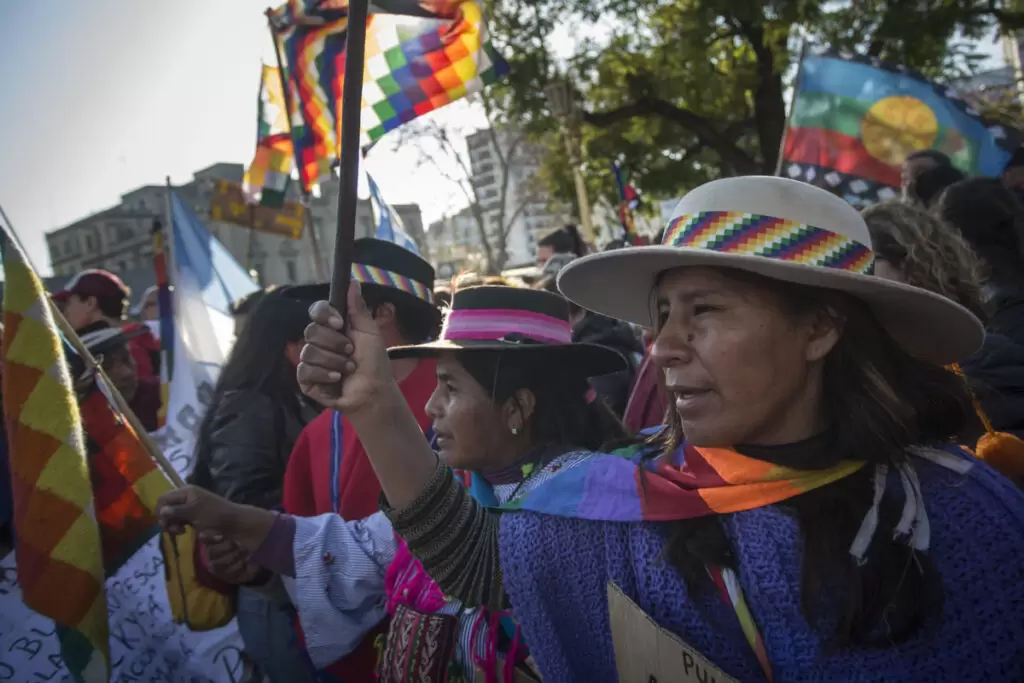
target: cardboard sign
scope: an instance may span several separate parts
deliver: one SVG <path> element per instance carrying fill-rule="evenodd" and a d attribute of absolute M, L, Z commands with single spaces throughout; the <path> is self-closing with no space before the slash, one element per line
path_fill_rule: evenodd
<path fill-rule="evenodd" d="M 213 220 L 235 224 L 259 231 L 298 240 L 303 232 L 305 208 L 299 202 L 285 201 L 282 207 L 278 209 L 265 206 L 247 204 L 241 185 L 217 179 L 211 196 L 209 213 Z"/>
<path fill-rule="evenodd" d="M 673 634 L 660 627 L 614 583 L 609 582 L 607 586 L 610 620 L 613 644 L 620 683 L 738 683 L 738 681 L 723 672 L 692 647 Z"/>

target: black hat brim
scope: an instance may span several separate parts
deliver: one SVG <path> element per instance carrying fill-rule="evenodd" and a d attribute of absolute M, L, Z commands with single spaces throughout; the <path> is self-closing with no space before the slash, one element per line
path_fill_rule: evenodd
<path fill-rule="evenodd" d="M 421 344 L 388 348 L 389 357 L 393 359 L 412 358 L 434 358 L 444 353 L 453 352 L 458 354 L 485 351 L 544 355 L 557 357 L 567 368 L 577 368 L 585 377 L 595 377 L 624 370 L 629 367 L 627 361 L 619 352 L 604 346 L 587 343 L 557 344 L 528 344 L 487 340 L 439 340 Z"/>

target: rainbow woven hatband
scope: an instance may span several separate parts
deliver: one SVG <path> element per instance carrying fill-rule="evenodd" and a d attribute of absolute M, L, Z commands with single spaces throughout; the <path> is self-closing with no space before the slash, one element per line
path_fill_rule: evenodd
<path fill-rule="evenodd" d="M 351 272 L 352 278 L 361 283 L 375 284 L 394 288 L 412 295 L 428 303 L 433 303 L 432 294 L 425 284 L 400 274 L 374 266 L 353 263 Z"/>
<path fill-rule="evenodd" d="M 865 245 L 825 229 L 767 215 L 733 212 L 706 211 L 695 214 L 683 214 L 670 221 L 666 228 L 662 244 L 668 246 L 696 248 L 728 254 L 758 256 L 808 265 L 843 270 L 863 274 L 871 274 L 874 259 L 871 249 Z"/>

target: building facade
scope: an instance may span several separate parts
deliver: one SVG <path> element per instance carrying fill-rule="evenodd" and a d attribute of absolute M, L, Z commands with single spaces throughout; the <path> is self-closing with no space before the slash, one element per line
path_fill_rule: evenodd
<path fill-rule="evenodd" d="M 210 204 L 215 180 L 241 183 L 244 168 L 241 164 L 219 163 L 195 173 L 191 182 L 172 188 L 181 200 L 190 205 L 212 234 L 219 239 L 237 261 L 252 272 L 255 279 L 263 285 L 312 283 L 320 280 L 315 259 L 320 259 L 324 273 L 329 275 L 333 259 L 337 213 L 338 180 L 333 177 L 322 185 L 320 196 L 311 198 L 309 207 L 316 236 L 316 247 L 307 227 L 300 240 L 251 230 L 242 226 L 210 219 Z M 141 270 L 152 270 L 152 221 L 166 219 L 166 186 L 147 185 L 125 193 L 117 205 L 47 234 L 46 238 L 54 275 L 68 277 L 84 269 L 101 268 L 120 274 Z M 394 205 L 411 237 L 423 244 L 423 226 L 419 206 L 414 204 Z M 375 222 L 369 200 L 358 200 L 355 237 L 374 236 Z M 291 183 L 288 200 L 301 201 L 297 184 Z"/>
<path fill-rule="evenodd" d="M 479 225 L 468 206 L 456 213 L 431 223 L 426 233 L 430 262 L 434 264 L 439 282 L 447 280 L 464 271 L 482 272 L 486 267 Z"/>
<path fill-rule="evenodd" d="M 505 246 L 506 258 L 501 267 L 507 268 L 534 263 L 537 240 L 548 232 L 561 226 L 569 220 L 568 209 L 552 202 L 549 194 L 538 179 L 542 155 L 541 149 L 523 138 L 517 131 L 504 129 L 484 129 L 466 137 L 470 164 L 471 180 L 478 202 L 483 210 L 490 244 L 496 247 L 500 242 L 500 234 L 505 231 Z"/>

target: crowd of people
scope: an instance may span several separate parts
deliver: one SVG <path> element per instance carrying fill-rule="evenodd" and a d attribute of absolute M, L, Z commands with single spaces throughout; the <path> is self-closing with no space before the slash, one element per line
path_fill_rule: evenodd
<path fill-rule="evenodd" d="M 199 429 L 190 485 L 163 496 L 158 514 L 167 531 L 198 530 L 203 567 L 232 595 L 253 679 L 281 683 L 360 681 L 618 681 L 625 647 L 608 604 L 613 589 L 729 679 L 739 681 L 1024 681 L 1024 293 L 1024 159 L 1014 158 L 1002 179 L 964 178 L 942 154 L 928 152 L 906 159 L 903 197 L 858 211 L 826 190 L 782 178 L 744 177 L 716 180 L 687 193 L 654 244 L 591 251 L 571 225 L 539 241 L 540 279 L 528 285 L 469 275 L 440 287 L 428 262 L 388 241 L 356 240 L 346 318 L 327 304 L 327 284 L 267 288 L 235 304 L 236 340 Z M 128 323 L 128 289 L 111 273 L 88 270 L 53 296 L 148 429 L 159 406 L 155 297 L 147 296 Z"/>

